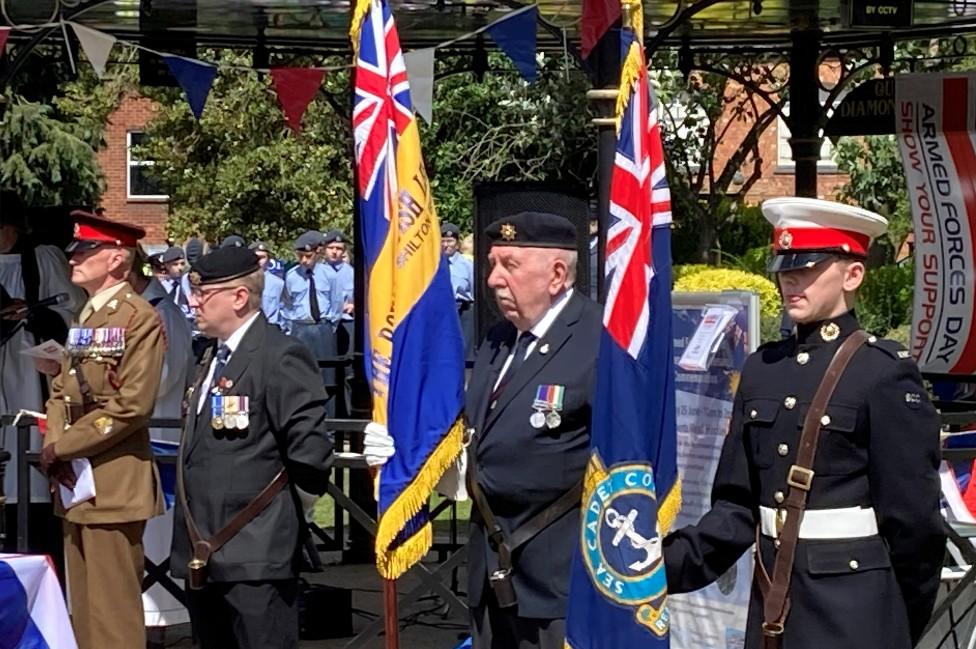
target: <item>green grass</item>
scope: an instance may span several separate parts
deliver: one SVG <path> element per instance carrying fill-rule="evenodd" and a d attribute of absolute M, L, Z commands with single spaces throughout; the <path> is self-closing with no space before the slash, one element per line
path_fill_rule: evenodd
<path fill-rule="evenodd" d="M 324 496 L 317 501 L 314 509 L 313 520 L 320 527 L 325 529 L 334 527 L 335 519 L 335 500 L 329 496 Z M 457 504 L 458 513 L 459 531 L 466 532 L 471 509 L 471 500 Z M 448 534 L 450 522 L 450 509 L 448 508 L 439 514 L 434 522 L 435 534 L 440 533 Z M 438 494 L 434 494 L 431 499 L 431 509 L 435 508 L 444 498 Z M 349 514 L 343 511 L 345 524 L 349 524 Z"/>

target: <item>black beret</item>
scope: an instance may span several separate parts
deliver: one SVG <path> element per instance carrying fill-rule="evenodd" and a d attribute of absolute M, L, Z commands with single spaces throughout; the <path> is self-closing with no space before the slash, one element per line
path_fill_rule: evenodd
<path fill-rule="evenodd" d="M 230 246 L 232 247 L 222 247 L 201 257 L 197 261 L 189 275 L 189 281 L 194 286 L 213 284 L 240 278 L 255 272 L 260 268 L 258 259 L 254 252 L 242 247 Z"/>
<path fill-rule="evenodd" d="M 186 242 L 185 250 L 186 248 L 186 258 L 191 264 L 201 257 L 204 251 L 204 244 L 200 239 L 192 238 Z"/>
<path fill-rule="evenodd" d="M 337 229 L 333 229 L 328 232 L 324 235 L 323 242 L 326 246 L 332 243 L 340 243 L 344 244 L 348 242 L 347 238 L 341 231 Z"/>
<path fill-rule="evenodd" d="M 219 247 L 221 248 L 234 247 L 245 248 L 246 244 L 245 240 L 240 235 L 233 234 L 224 238 L 221 242 Z"/>
<path fill-rule="evenodd" d="M 548 248 L 572 250 L 578 250 L 577 232 L 573 223 L 563 216 L 540 212 L 523 212 L 494 221 L 486 227 L 485 233 L 489 241 L 489 245 Z"/>
<path fill-rule="evenodd" d="M 319 245 L 321 245 L 323 239 L 322 234 L 317 231 L 311 230 L 304 233 L 297 238 L 294 243 L 294 249 L 297 251 L 311 252 L 316 250 Z"/>
<path fill-rule="evenodd" d="M 177 246 L 169 247 L 164 253 L 163 251 L 161 261 L 164 263 L 174 262 L 186 258 L 183 249 Z"/>
<path fill-rule="evenodd" d="M 441 237 L 451 237 L 456 239 L 460 239 L 460 231 L 457 225 L 450 223 L 443 223 L 441 227 Z"/>

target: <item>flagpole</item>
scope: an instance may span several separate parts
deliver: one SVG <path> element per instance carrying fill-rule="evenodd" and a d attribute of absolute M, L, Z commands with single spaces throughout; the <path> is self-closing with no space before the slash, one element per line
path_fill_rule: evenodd
<path fill-rule="evenodd" d="M 384 579 L 383 584 L 385 624 L 385 649 L 399 649 L 398 607 L 397 596 L 397 580 Z"/>

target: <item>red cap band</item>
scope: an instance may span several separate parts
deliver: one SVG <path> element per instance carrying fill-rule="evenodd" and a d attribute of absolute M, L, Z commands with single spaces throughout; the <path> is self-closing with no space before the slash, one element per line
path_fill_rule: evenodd
<path fill-rule="evenodd" d="M 850 253 L 866 256 L 870 241 L 870 237 L 865 234 L 848 230 L 828 228 L 775 228 L 773 234 L 773 247 L 776 252 L 798 252 L 831 249 L 840 249 Z"/>
<path fill-rule="evenodd" d="M 75 210 L 71 215 L 75 221 L 74 234 L 74 239 L 81 241 L 95 241 L 104 242 L 123 247 L 135 247 L 139 239 L 145 236 L 145 231 L 140 227 Z"/>

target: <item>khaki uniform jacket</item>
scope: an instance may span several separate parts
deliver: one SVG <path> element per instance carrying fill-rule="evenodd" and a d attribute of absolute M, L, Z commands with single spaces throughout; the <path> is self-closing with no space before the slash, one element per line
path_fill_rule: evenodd
<path fill-rule="evenodd" d="M 125 348 L 121 356 L 82 357 L 75 360 L 67 356 L 62 362 L 61 372 L 53 381 L 51 398 L 47 402 L 47 430 L 44 446 L 54 444 L 57 457 L 62 460 L 89 458 L 93 468 L 96 497 L 66 511 L 55 489 L 55 513 L 77 524 L 105 524 L 140 521 L 162 514 L 164 509 L 158 474 L 150 447 L 148 425 L 158 391 L 166 342 L 160 320 L 154 308 L 126 283 L 106 304 L 83 323 L 85 328 L 124 328 Z M 84 374 L 96 403 L 91 412 L 82 412 L 83 394 L 77 374 Z"/>

